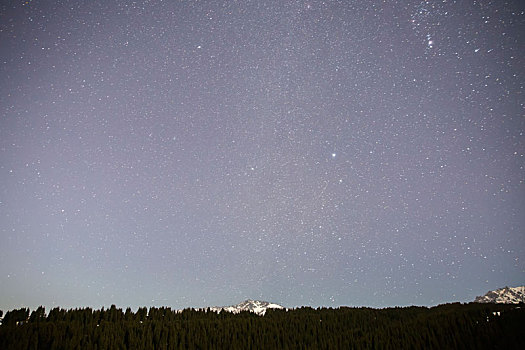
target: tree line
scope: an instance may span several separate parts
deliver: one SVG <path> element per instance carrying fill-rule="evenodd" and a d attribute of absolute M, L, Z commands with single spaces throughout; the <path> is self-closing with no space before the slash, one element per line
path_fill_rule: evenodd
<path fill-rule="evenodd" d="M 249 312 L 233 313 L 188 309 L 180 311 L 165 307 L 140 308 L 134 312 L 129 307 L 124 311 L 114 305 L 106 309 L 94 310 L 90 308 L 70 309 L 53 308 L 47 314 L 43 306 L 31 311 L 27 308 L 7 311 L 0 326 L 0 349 L 179 349 L 423 349 L 525 349 L 525 336 L 522 328 L 525 323 L 525 308 L 521 305 L 481 304 L 473 303 L 465 304 L 455 303 L 431 307 L 411 307 L 378 309 L 341 307 L 336 309 L 303 307 L 291 310 L 268 310 L 265 316 L 258 316 Z"/>

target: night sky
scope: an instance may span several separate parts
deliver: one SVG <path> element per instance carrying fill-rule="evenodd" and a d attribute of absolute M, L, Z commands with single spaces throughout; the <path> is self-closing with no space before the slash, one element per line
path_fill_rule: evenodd
<path fill-rule="evenodd" d="M 235 304 L 247 298 L 267 300 L 287 306 L 399 306 L 471 301 L 491 289 L 525 284 L 525 3 L 521 1 L 316 1 L 265 0 L 211 1 L 34 1 L 3 1 L 0 7 L 0 309 L 31 307 L 169 306 L 177 308 Z"/>

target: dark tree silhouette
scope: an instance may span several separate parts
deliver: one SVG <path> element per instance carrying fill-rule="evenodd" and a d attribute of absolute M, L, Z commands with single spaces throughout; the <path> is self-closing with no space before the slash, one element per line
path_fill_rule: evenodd
<path fill-rule="evenodd" d="M 93 310 L 89 308 L 69 310 L 53 308 L 46 317 L 44 308 L 40 307 L 32 312 L 25 308 L 8 311 L 0 328 L 0 349 L 201 349 L 205 348 L 226 349 L 308 349 L 312 348 L 327 349 L 347 348 L 356 349 L 420 349 L 495 349 L 525 349 L 525 338 L 521 328 L 525 321 L 525 309 L 523 305 L 471 304 L 442 304 L 434 308 L 416 307 L 378 309 L 341 307 L 337 309 L 304 307 L 293 310 L 268 310 L 264 317 L 248 312 L 233 314 L 226 312 L 215 313 L 208 310 L 198 311 L 189 308 L 180 312 L 166 308 L 139 308 L 135 313 L 128 307 L 125 312 L 113 305 L 109 309 Z"/>

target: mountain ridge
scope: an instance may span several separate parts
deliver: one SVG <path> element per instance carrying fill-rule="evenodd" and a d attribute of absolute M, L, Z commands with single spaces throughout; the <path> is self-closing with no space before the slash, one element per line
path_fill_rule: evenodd
<path fill-rule="evenodd" d="M 209 311 L 218 312 L 216 313 L 224 311 L 229 312 L 236 314 L 243 311 L 247 311 L 252 312 L 260 316 L 264 315 L 268 309 L 284 309 L 284 307 L 278 304 L 273 303 L 265 301 L 255 300 L 251 299 L 247 299 L 240 303 L 235 305 L 227 306 L 219 306 L 209 307 Z"/>
<path fill-rule="evenodd" d="M 506 286 L 506 287 L 487 292 L 485 295 L 476 297 L 474 302 L 481 303 L 499 303 L 512 304 L 525 303 L 525 286 L 511 287 Z"/>

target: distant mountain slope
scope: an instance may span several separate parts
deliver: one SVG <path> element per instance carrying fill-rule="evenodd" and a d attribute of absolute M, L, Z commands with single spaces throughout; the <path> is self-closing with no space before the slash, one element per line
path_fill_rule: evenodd
<path fill-rule="evenodd" d="M 248 299 L 236 305 L 220 307 L 210 307 L 210 310 L 216 312 L 225 311 L 233 313 L 238 313 L 242 311 L 249 311 L 261 316 L 265 314 L 268 309 L 284 309 L 284 307 L 280 305 L 264 301 L 252 300 Z"/>
<path fill-rule="evenodd" d="M 474 302 L 483 303 L 501 303 L 510 304 L 525 303 L 525 286 L 520 286 L 518 287 L 506 287 L 492 291 L 487 292 L 484 296 L 477 296 Z"/>

